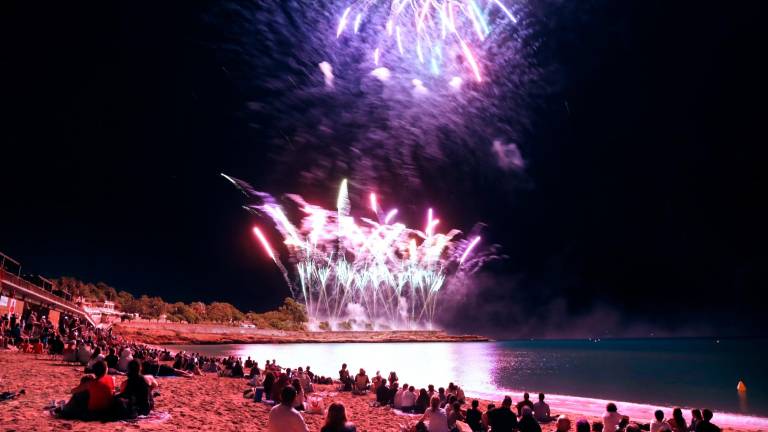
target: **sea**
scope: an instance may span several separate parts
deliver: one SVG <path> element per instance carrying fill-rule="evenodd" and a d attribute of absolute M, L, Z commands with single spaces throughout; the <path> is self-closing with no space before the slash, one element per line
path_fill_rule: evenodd
<path fill-rule="evenodd" d="M 250 344 L 168 346 L 171 351 L 181 350 L 205 355 L 250 357 L 263 365 L 265 361 L 275 359 L 283 367 L 310 366 L 316 374 L 336 377 L 342 363 L 347 363 L 354 374 L 363 367 L 371 378 L 377 371 L 386 377 L 391 370 L 397 373 L 401 384 L 407 383 L 419 388 L 432 384 L 438 387 L 453 382 L 460 385 L 468 396 L 500 401 L 507 393 L 516 401 L 522 399 L 522 392 L 530 392 L 534 400 L 543 391 L 555 414 L 558 408 L 599 415 L 608 401 L 618 402 L 619 411 L 636 419 L 650 419 L 657 408 L 665 409 L 669 417 L 671 407 L 694 408 L 709 408 L 715 411 L 715 423 L 722 426 L 768 428 L 768 339 L 743 339 L 688 338 L 682 339 L 644 339 L 518 340 L 485 342 Z M 747 385 L 747 392 L 737 392 L 737 384 L 741 379 Z"/>

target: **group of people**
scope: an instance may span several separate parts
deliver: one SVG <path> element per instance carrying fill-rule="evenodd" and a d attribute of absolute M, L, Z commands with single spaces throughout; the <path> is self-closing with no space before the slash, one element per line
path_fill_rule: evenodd
<path fill-rule="evenodd" d="M 4 315 L 0 321 L 0 346 L 17 348 L 20 352 L 59 355 L 64 361 L 82 364 L 85 373 L 66 404 L 55 409 L 57 416 L 73 419 L 123 419 L 149 414 L 153 409 L 158 383 L 155 377 L 170 376 L 190 377 L 215 372 L 218 376 L 248 379 L 250 385 L 261 388 L 261 398 L 276 405 L 270 411 L 268 423 L 270 431 L 308 431 L 301 412 L 306 409 L 307 395 L 313 392 L 316 384 L 338 384 L 337 389 L 359 395 L 371 393 L 375 396 L 374 406 L 387 406 L 405 413 L 421 415 L 412 430 L 416 432 L 451 432 L 459 430 L 458 422 L 464 422 L 474 431 L 503 432 L 542 432 L 541 425 L 554 422 L 554 432 L 570 432 L 571 420 L 565 415 L 553 416 L 543 394 L 539 393 L 537 402 L 531 401 L 528 392 L 516 405 L 508 395 L 498 406 L 490 403 L 484 413 L 476 399 L 468 405 L 463 389 L 454 383 L 435 389 L 434 384 L 420 389 L 406 383 L 401 384 L 396 372 L 391 372 L 385 379 L 378 370 L 371 379 L 362 367 L 353 377 L 346 363 L 342 365 L 337 381 L 315 374 L 310 367 L 283 368 L 274 360 L 266 361 L 262 369 L 256 361 L 232 356 L 219 358 L 183 352 L 172 355 L 169 351 L 129 342 L 113 335 L 110 329 L 93 328 L 77 318 L 63 317 L 57 329 L 49 320 L 31 313 L 23 317 Z M 711 410 L 692 410 L 690 421 L 686 421 L 680 408 L 674 408 L 671 418 L 666 418 L 663 411 L 657 410 L 649 423 L 630 422 L 628 417 L 620 414 L 615 404 L 609 402 L 601 420 L 590 423 L 585 418 L 576 421 L 576 432 L 720 432 L 719 428 L 711 422 L 713 415 Z M 328 407 L 322 432 L 352 432 L 356 427 L 347 420 L 346 407 L 335 401 Z M 115 376 L 125 376 L 120 385 L 116 385 Z"/>
<path fill-rule="evenodd" d="M 401 386 L 396 373 L 392 371 L 386 379 L 378 371 L 371 380 L 363 368 L 353 377 L 346 363 L 341 365 L 338 381 L 338 390 L 358 394 L 375 393 L 375 406 L 388 406 L 403 412 L 421 415 L 411 430 L 415 432 L 455 432 L 460 430 L 458 422 L 465 422 L 472 431 L 497 432 L 542 432 L 542 425 L 554 424 L 553 432 L 571 432 L 572 420 L 566 415 L 553 415 L 543 393 L 539 393 L 537 402 L 531 401 L 529 393 L 524 393 L 522 399 L 514 405 L 511 397 L 506 396 L 499 405 L 489 404 L 485 412 L 481 411 L 479 401 L 472 400 L 469 407 L 463 408 L 467 401 L 464 392 L 458 385 L 451 383 L 445 388 L 441 387 L 436 390 L 432 384 L 416 391 L 415 387 L 406 383 Z M 629 417 L 619 414 L 616 404 L 609 403 L 601 419 L 590 424 L 588 419 L 579 419 L 575 424 L 576 432 L 720 432 L 720 428 L 711 422 L 713 415 L 712 410 L 692 410 L 690 423 L 686 421 L 680 408 L 673 409 L 671 418 L 665 419 L 663 411 L 657 410 L 651 423 L 630 422 Z M 301 386 L 283 386 L 275 397 L 279 403 L 271 410 L 269 418 L 270 431 L 307 431 L 306 426 L 295 401 L 303 396 Z M 335 403 L 328 410 L 328 417 L 323 431 L 345 431 L 354 430 L 352 425 L 346 422 L 346 415 L 343 405 Z"/>

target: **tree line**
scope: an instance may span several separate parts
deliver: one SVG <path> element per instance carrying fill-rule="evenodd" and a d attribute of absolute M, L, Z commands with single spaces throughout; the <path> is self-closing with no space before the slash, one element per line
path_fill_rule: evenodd
<path fill-rule="evenodd" d="M 72 277 L 63 277 L 53 280 L 54 287 L 70 292 L 74 298 L 79 297 L 93 301 L 111 301 L 115 303 L 118 310 L 124 313 L 124 317 L 128 318 L 137 314 L 142 318 L 151 319 L 157 319 L 164 315 L 167 320 L 174 322 L 201 323 L 207 322 L 218 323 L 236 323 L 249 322 L 260 328 L 286 330 L 303 330 L 308 319 L 305 306 L 290 298 L 286 298 L 281 306 L 277 310 L 260 313 L 250 311 L 244 313 L 232 304 L 224 302 L 214 302 L 207 304 L 200 302 L 186 303 L 182 302 L 168 303 L 160 297 L 154 297 L 143 295 L 136 297 L 125 291 L 120 291 L 102 282 L 94 283 L 87 283 Z"/>

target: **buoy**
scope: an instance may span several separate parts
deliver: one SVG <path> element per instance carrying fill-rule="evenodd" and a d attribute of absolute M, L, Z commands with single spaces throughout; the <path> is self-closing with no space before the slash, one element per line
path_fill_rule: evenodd
<path fill-rule="evenodd" d="M 740 380 L 737 385 L 737 391 L 740 392 L 746 392 L 747 390 L 746 386 L 744 382 Z"/>

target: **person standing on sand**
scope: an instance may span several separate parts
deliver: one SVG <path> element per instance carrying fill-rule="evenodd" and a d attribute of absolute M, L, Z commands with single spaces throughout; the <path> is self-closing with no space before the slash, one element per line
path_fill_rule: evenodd
<path fill-rule="evenodd" d="M 287 386 L 282 389 L 281 396 L 281 403 L 275 406 L 270 410 L 267 427 L 269 432 L 309 432 L 308 428 L 301 414 L 292 407 L 294 400 L 296 396 L 296 392 L 293 387 Z"/>

